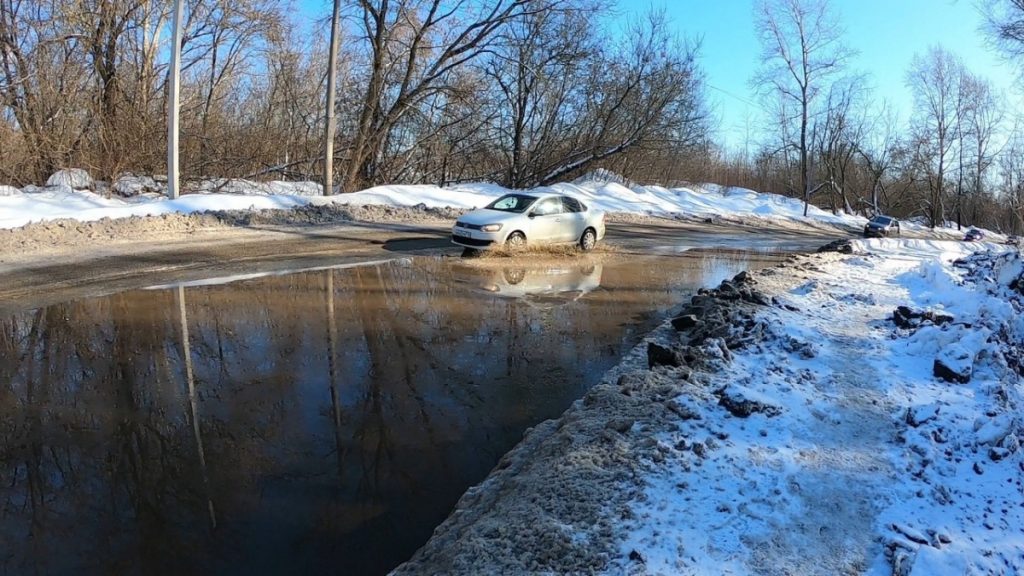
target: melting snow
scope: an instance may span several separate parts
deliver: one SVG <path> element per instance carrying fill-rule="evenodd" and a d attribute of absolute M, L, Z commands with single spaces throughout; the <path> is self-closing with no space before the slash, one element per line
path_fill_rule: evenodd
<path fill-rule="evenodd" d="M 621 558 L 635 558 L 615 568 L 631 574 L 856 574 L 917 576 L 1024 574 L 1024 460 L 1019 439 L 1024 430 L 1024 399 L 1020 363 L 1024 330 L 1023 295 L 1008 286 L 1014 278 L 1024 283 L 1020 254 L 1002 248 L 951 242 L 875 240 L 859 243 L 860 254 L 800 272 L 809 279 L 786 297 L 800 309 L 762 308 L 759 316 L 772 327 L 772 335 L 757 346 L 735 352 L 735 359 L 714 380 L 783 409 L 777 417 L 760 414 L 738 419 L 715 404 L 682 397 L 678 400 L 699 417 L 679 421 L 676 429 L 655 438 L 671 447 L 699 442 L 713 449 L 681 451 L 661 464 L 650 464 L 645 495 L 633 503 L 633 519 L 624 522 Z M 893 310 L 902 304 L 916 309 L 940 307 L 957 320 L 941 327 L 926 323 L 916 330 L 899 329 L 891 320 Z M 948 354 L 974 370 L 968 384 L 951 384 L 933 376 L 933 358 Z M 813 343 L 815 354 L 805 354 L 797 343 Z M 968 264 L 953 264 L 966 256 Z"/>
<path fill-rule="evenodd" d="M 12 228 L 39 221 L 67 218 L 83 221 L 113 218 L 222 210 L 289 208 L 310 204 L 379 205 L 410 207 L 472 209 L 482 207 L 509 190 L 493 184 L 481 183 L 459 185 L 445 188 L 427 185 L 395 185 L 374 187 L 360 192 L 323 197 L 316 195 L 319 186 L 310 182 L 280 182 L 258 183 L 241 180 L 210 180 L 200 184 L 201 193 L 185 195 L 173 201 L 150 193 L 128 198 L 108 197 L 62 184 L 42 188 L 29 187 L 21 191 L 6 188 L 0 195 L 0 228 Z M 630 188 L 617 183 L 587 182 L 557 184 L 537 191 L 552 191 L 577 197 L 592 207 L 605 211 L 660 215 L 679 214 L 701 217 L 798 220 L 859 227 L 865 220 L 858 216 L 834 215 L 811 206 L 808 218 L 803 218 L 803 203 L 797 199 L 747 190 L 709 185 L 670 189 L 656 186 L 638 186 Z M 151 188 L 150 179 L 131 177 L 117 181 L 116 186 L 130 193 Z"/>

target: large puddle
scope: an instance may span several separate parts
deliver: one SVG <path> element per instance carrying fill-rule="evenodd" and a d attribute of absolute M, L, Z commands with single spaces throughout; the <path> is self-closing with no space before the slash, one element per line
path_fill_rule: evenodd
<path fill-rule="evenodd" d="M 529 266 L 490 261 L 464 263 L 455 259 L 414 259 L 351 269 L 311 271 L 225 283 L 130 292 L 63 304 L 0 319 L 0 573 L 311 573 L 382 574 L 408 558 L 429 536 L 466 488 L 480 481 L 529 426 L 559 415 L 692 290 L 777 260 L 765 254 L 695 251 L 657 257 L 615 257 Z"/>

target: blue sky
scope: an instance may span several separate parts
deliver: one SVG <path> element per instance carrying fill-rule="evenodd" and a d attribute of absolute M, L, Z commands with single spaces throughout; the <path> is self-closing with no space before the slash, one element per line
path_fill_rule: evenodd
<path fill-rule="evenodd" d="M 851 63 L 851 68 L 867 74 L 874 88 L 874 100 L 879 103 L 884 99 L 891 103 L 904 121 L 911 113 L 912 97 L 903 79 L 915 53 L 923 53 L 932 45 L 939 44 L 962 58 L 969 69 L 988 78 L 998 89 L 1006 91 L 1013 102 L 1019 103 L 1020 99 L 1014 89 L 1014 70 L 985 46 L 985 39 L 978 29 L 982 21 L 975 0 L 834 0 L 833 5 L 846 29 L 845 43 L 859 53 Z M 719 117 L 719 136 L 729 147 L 743 147 L 749 125 L 751 137 L 756 138 L 761 113 L 748 81 L 759 66 L 760 47 L 753 26 L 754 0 L 619 0 L 619 7 L 625 16 L 642 13 L 653 6 L 665 9 L 675 28 L 683 36 L 703 36 L 701 61 L 709 84 L 708 96 Z"/>

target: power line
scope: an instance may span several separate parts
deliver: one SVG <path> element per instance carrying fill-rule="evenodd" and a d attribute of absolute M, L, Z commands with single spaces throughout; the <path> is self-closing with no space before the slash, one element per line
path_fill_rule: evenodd
<path fill-rule="evenodd" d="M 722 93 L 738 101 L 760 109 L 766 112 L 771 112 L 760 104 L 746 98 L 737 95 L 731 92 L 709 83 L 705 85 L 712 89 Z"/>

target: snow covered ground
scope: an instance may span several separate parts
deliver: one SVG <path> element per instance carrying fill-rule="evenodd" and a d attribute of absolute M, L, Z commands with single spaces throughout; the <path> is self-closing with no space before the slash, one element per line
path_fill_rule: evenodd
<path fill-rule="evenodd" d="M 307 204 L 308 198 L 291 195 L 190 194 L 171 200 L 161 197 L 138 197 L 127 199 L 116 197 L 108 197 L 85 190 L 74 190 L 66 186 L 57 186 L 14 195 L 0 196 L 0 228 L 16 228 L 30 223 L 62 219 L 69 219 L 86 222 L 108 218 L 115 219 L 136 216 L 154 216 L 177 213 L 187 214 L 215 210 L 245 210 L 293 208 Z"/>
<path fill-rule="evenodd" d="M 312 182 L 280 182 L 258 183 L 239 180 L 219 180 L 200 183 L 201 193 L 185 195 L 175 201 L 151 192 L 137 192 L 157 186 L 151 178 L 125 177 L 115 182 L 114 188 L 134 195 L 100 194 L 84 189 L 75 190 L 63 182 L 84 182 L 70 177 L 53 179 L 56 185 L 18 190 L 8 187 L 0 196 L 0 228 L 14 228 L 33 222 L 66 218 L 82 221 L 175 213 L 190 213 L 214 210 L 289 208 L 311 204 L 376 205 L 413 207 L 470 209 L 482 207 L 509 190 L 496 185 L 483 183 L 441 187 L 426 185 L 398 185 L 377 187 L 355 193 L 327 197 L 317 196 L 319 188 Z M 858 216 L 834 215 L 811 206 L 808 218 L 803 218 L 803 205 L 800 200 L 742 189 L 708 185 L 672 189 L 654 186 L 627 187 L 617 183 L 601 182 L 555 184 L 549 189 L 577 197 L 592 206 L 605 211 L 656 215 L 679 214 L 702 217 L 809 221 L 858 227 L 866 221 Z"/>
<path fill-rule="evenodd" d="M 854 256 L 798 265 L 799 280 L 776 285 L 775 305 L 759 307 L 756 317 L 767 335 L 751 346 L 731 351 L 731 362 L 721 362 L 708 387 L 697 386 L 675 399 L 681 417 L 672 428 L 654 433 L 666 460 L 646 466 L 644 492 L 631 502 L 617 565 L 610 573 L 649 574 L 851 574 L 933 576 L 977 574 L 1024 574 L 1024 455 L 1019 447 L 1024 428 L 1024 270 L 1020 253 L 999 246 L 936 241 L 874 240 L 854 242 Z M 721 407 L 726 396 L 764 408 L 742 418 Z M 961 383 L 936 376 L 938 360 L 967 380 Z M 900 328 L 893 320 L 898 306 L 910 309 Z M 772 287 L 772 274 L 757 279 L 762 288 Z"/>

